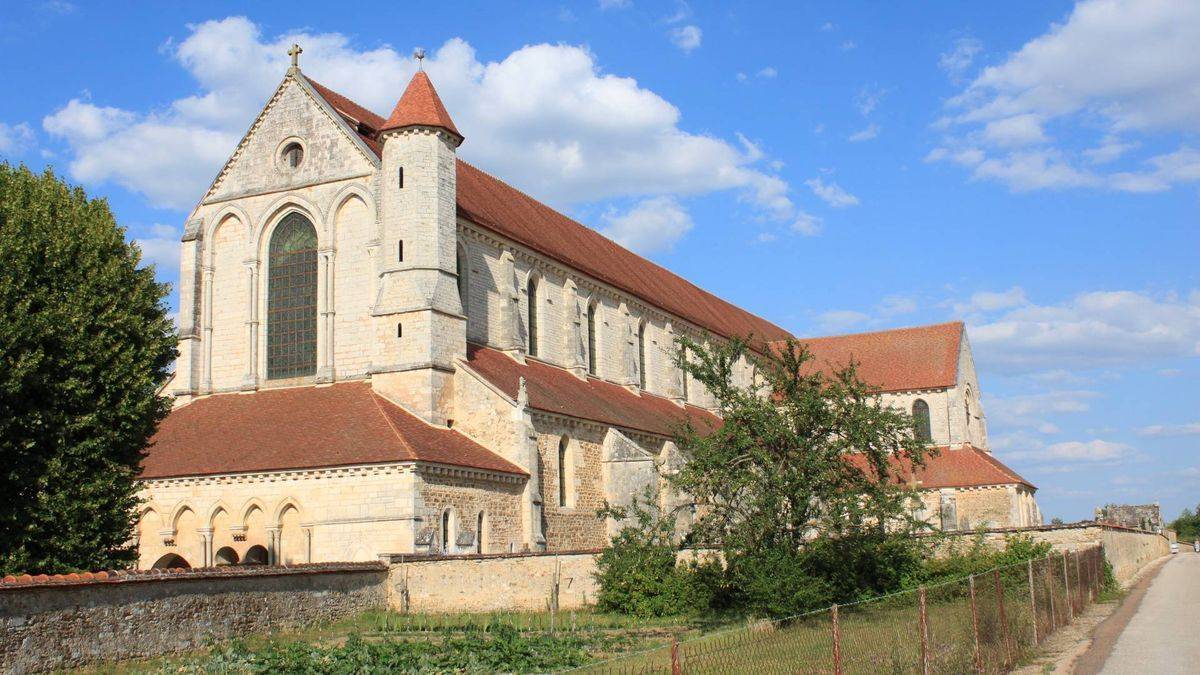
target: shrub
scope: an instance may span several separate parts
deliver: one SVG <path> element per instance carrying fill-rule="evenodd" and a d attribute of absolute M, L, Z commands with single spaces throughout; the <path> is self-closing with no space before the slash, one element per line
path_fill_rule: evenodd
<path fill-rule="evenodd" d="M 598 515 L 605 518 L 630 519 L 597 559 L 595 576 L 599 586 L 597 604 L 601 609 L 644 617 L 653 617 L 689 614 L 705 610 L 712 604 L 716 584 L 720 580 L 719 562 L 677 564 L 678 546 L 673 542 L 674 527 L 673 518 L 663 516 L 652 507 L 653 493 L 647 490 L 641 499 L 636 498 L 628 508 L 606 506 Z"/>
<path fill-rule="evenodd" d="M 996 568 L 1007 567 L 1032 559 L 1043 558 L 1053 549 L 1048 542 L 1036 542 L 1028 535 L 1010 535 L 1006 537 L 1004 551 L 987 546 L 983 531 L 977 533 L 967 548 L 951 545 L 946 556 L 928 559 L 921 567 L 920 573 L 909 579 L 905 585 L 910 587 L 966 577 L 983 573 Z M 1024 574 L 1024 570 L 1015 570 L 1013 574 Z"/>

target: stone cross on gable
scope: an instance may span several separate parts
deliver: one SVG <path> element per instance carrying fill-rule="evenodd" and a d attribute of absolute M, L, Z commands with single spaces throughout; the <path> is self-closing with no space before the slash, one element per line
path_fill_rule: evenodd
<path fill-rule="evenodd" d="M 291 58 L 291 67 L 294 69 L 298 69 L 298 59 L 303 50 L 298 44 L 293 44 L 287 53 Z"/>

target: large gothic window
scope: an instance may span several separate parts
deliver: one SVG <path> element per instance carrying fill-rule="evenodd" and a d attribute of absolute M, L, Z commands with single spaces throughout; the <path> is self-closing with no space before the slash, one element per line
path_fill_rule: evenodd
<path fill-rule="evenodd" d="M 597 356 L 596 321 L 597 303 L 593 302 L 589 304 L 587 312 L 587 343 L 588 373 L 592 375 L 597 375 Z"/>
<path fill-rule="evenodd" d="M 928 404 L 922 399 L 918 399 L 913 403 L 912 410 L 912 414 L 916 430 L 916 436 L 917 440 L 928 443 L 932 441 L 930 412 Z"/>
<path fill-rule="evenodd" d="M 535 357 L 539 355 L 538 330 L 538 281 L 537 276 L 531 273 L 527 283 L 527 308 L 528 330 L 528 354 Z"/>
<path fill-rule="evenodd" d="M 299 213 L 291 213 L 284 217 L 273 233 L 269 248 L 268 274 L 267 343 L 267 379 L 280 379 L 315 375 L 316 367 L 317 317 L 317 238 L 315 229 L 310 221 Z"/>
<path fill-rule="evenodd" d="M 647 386 L 646 359 L 646 351 L 645 342 L 646 324 L 643 322 L 639 325 L 637 338 L 638 344 L 638 357 L 639 385 L 641 389 L 645 390 Z"/>

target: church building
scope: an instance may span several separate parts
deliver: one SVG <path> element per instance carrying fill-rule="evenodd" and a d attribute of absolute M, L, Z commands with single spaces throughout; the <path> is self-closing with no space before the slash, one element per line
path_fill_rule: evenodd
<path fill-rule="evenodd" d="M 602 503 L 622 504 L 658 480 L 659 468 L 683 460 L 671 439 L 673 426 L 684 418 L 700 426 L 718 424 L 710 394 L 674 366 L 669 354 L 677 336 L 716 340 L 753 334 L 765 346 L 792 337 L 786 330 L 722 300 L 458 158 L 464 139 L 425 73 L 418 71 L 388 117 L 379 116 L 303 75 L 294 64 L 185 223 L 180 266 L 179 356 L 168 392 L 176 402 L 148 449 L 141 478 L 142 509 L 136 533 L 140 567 L 367 560 L 393 553 L 488 553 L 596 548 L 605 544 L 614 526 L 595 517 Z M 916 330 L 937 333 L 936 349 L 873 353 L 888 340 L 863 336 L 809 341 L 828 363 L 850 353 L 865 364 L 870 351 L 886 399 L 925 415 L 930 443 L 944 446 L 953 466 L 931 465 L 906 479 L 923 488 L 930 522 L 958 527 L 974 491 L 989 489 L 1012 503 L 986 512 L 1005 524 L 1028 523 L 1036 513 L 1032 487 L 988 453 L 974 370 L 961 324 Z M 750 383 L 751 365 L 744 362 L 738 376 Z M 948 497 L 959 514 L 946 521 Z"/>

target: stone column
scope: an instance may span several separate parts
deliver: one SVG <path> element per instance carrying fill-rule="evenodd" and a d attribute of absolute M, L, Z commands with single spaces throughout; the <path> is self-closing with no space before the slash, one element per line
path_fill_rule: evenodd
<path fill-rule="evenodd" d="M 246 273 L 247 292 L 246 323 L 247 356 L 246 371 L 243 379 L 242 390 L 253 390 L 257 388 L 258 374 L 258 339 L 259 317 L 258 269 L 259 261 L 255 259 L 249 259 L 244 262 Z"/>
<path fill-rule="evenodd" d="M 203 298 L 203 353 L 203 372 L 201 393 L 211 393 L 213 388 L 212 377 L 212 339 L 213 327 L 212 323 L 213 301 L 213 279 L 214 269 L 207 265 L 202 267 Z"/>
<path fill-rule="evenodd" d="M 281 539 L 281 528 L 277 527 L 269 527 L 267 530 L 269 537 L 268 560 L 268 565 L 278 565 Z"/>
<path fill-rule="evenodd" d="M 197 530 L 201 537 L 202 541 L 202 567 L 210 567 L 214 566 L 213 536 L 214 530 L 210 527 L 204 527 Z"/>
<path fill-rule="evenodd" d="M 334 293 L 334 266 L 335 250 L 327 247 L 318 252 L 320 263 L 320 281 L 318 302 L 320 321 L 319 329 L 318 367 L 315 380 L 319 382 L 331 382 L 335 379 L 334 356 L 334 322 L 335 318 Z"/>

